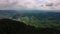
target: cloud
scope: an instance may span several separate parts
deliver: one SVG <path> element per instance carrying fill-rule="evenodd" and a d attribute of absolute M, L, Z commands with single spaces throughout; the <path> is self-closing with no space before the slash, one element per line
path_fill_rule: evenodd
<path fill-rule="evenodd" d="M 27 9 L 58 9 L 56 10 L 60 9 L 60 2 L 59 4 L 60 0 L 0 0 L 0 10 L 9 9 L 7 10 L 12 9 L 10 10 L 17 9 L 24 9 L 22 8 Z"/>

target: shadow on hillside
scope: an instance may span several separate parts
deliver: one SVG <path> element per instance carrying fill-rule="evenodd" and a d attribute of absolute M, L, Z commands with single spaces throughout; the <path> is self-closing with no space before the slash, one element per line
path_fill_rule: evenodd
<path fill-rule="evenodd" d="M 60 30 L 58 30 L 54 28 L 35 28 L 34 26 L 30 26 L 25 24 L 22 22 L 15 21 L 10 19 L 0 19 L 0 34 L 60 34 Z"/>

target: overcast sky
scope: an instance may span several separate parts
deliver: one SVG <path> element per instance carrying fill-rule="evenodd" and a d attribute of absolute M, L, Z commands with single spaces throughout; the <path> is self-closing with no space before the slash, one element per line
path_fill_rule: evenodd
<path fill-rule="evenodd" d="M 14 10 L 21 9 L 37 9 L 42 10 L 40 9 L 47 10 L 60 10 L 60 0 L 0 0 L 0 10 L 4 10 L 7 9 L 5 10 L 9 9 L 13 10 L 16 9 Z"/>

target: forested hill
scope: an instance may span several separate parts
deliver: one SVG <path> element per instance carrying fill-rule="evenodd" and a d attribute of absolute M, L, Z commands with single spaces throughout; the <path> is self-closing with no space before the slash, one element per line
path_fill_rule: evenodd
<path fill-rule="evenodd" d="M 0 34 L 60 34 L 60 30 L 59 30 L 56 28 L 36 28 L 33 26 L 27 25 L 22 22 L 17 21 L 9 19 L 0 19 Z"/>
<path fill-rule="evenodd" d="M 30 34 L 34 33 L 34 29 L 33 28 L 35 27 L 29 26 L 27 25 L 22 22 L 14 21 L 16 20 L 6 19 L 0 19 L 0 34 Z"/>
<path fill-rule="evenodd" d="M 56 27 L 60 26 L 60 12 L 56 11 L 47 11 L 41 10 L 43 11 L 39 10 L 19 10 L 21 11 L 14 10 L 0 10 L 0 19 L 4 18 L 15 19 L 16 21 L 20 21 L 25 23 L 26 24 L 31 25 L 37 27 L 44 27 L 42 28 L 51 27 Z"/>

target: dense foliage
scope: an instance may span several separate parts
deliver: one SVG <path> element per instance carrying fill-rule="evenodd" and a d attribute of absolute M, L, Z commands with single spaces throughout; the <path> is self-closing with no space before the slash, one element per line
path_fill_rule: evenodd
<path fill-rule="evenodd" d="M 18 34 L 18 31 L 21 34 L 22 33 L 22 34 L 60 34 L 60 12 L 54 12 L 54 11 L 40 11 L 38 10 L 38 11 L 37 10 L 32 10 L 30 11 L 30 10 L 26 11 L 23 10 L 23 11 L 18 11 L 18 12 L 13 10 L 0 10 L 0 18 L 4 17 L 4 18 L 6 17 L 6 18 L 9 18 L 9 19 L 4 19 L 2 21 L 0 20 L 0 24 L 1 26 L 0 26 L 0 30 L 2 33 L 5 32 L 5 31 L 8 32 L 7 34 L 9 34 L 9 32 L 13 32 L 13 34 L 16 34 L 17 31 L 17 34 Z M 13 21 L 13 22 L 9 20 L 9 19 L 12 19 L 17 21 Z M 8 30 L 7 30 L 7 27 L 8 27 Z M 7 20 L 6 22 L 5 20 Z M 15 27 L 14 25 L 16 25 Z M 15 31 L 15 29 L 17 30 Z M 22 23 L 19 22 L 22 22 Z M 25 25 L 22 25 L 25 24 Z M 10 31 L 9 28 L 10 28 Z M 22 23 L 24 23 L 22 24 Z M 22 27 L 22 26 L 24 26 Z M 29 11 L 29 12 L 28 11 Z M 14 24 L 15 23 L 15 24 Z M 13 26 L 13 27 L 12 27 Z M 20 26 L 21 26 L 21 27 Z"/>
<path fill-rule="evenodd" d="M 55 27 L 51 28 L 47 27 L 49 28 L 39 28 L 41 27 L 37 28 L 33 26 L 27 25 L 25 23 L 13 20 L 9 19 L 0 19 L 0 34 L 60 34 L 60 30 L 56 30 L 58 29 Z"/>
<path fill-rule="evenodd" d="M 25 24 L 37 27 L 44 27 L 42 28 L 51 27 L 56 27 L 60 26 L 60 12 L 55 12 L 57 11 L 53 12 L 55 11 L 50 11 L 38 10 L 17 10 L 19 11 L 15 10 L 0 10 L 0 18 L 2 18 L 1 15 L 4 17 L 17 20 L 18 21 L 24 22 Z"/>
<path fill-rule="evenodd" d="M 44 28 L 49 27 L 53 28 L 51 27 L 56 27 L 60 26 L 60 12 L 42 12 L 38 13 L 25 13 L 18 15 L 13 16 L 12 20 L 13 19 L 16 19 L 17 21 L 21 21 L 28 25 L 34 26 L 37 27 L 43 27 Z M 17 19 L 17 17 L 18 17 L 18 18 Z"/>

